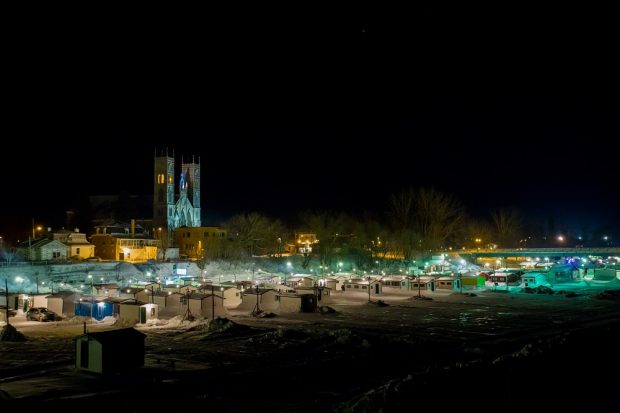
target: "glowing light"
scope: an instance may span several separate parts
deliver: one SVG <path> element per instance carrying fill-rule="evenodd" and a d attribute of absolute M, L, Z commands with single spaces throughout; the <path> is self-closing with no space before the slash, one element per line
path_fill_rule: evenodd
<path fill-rule="evenodd" d="M 564 237 L 563 236 L 559 236 L 557 237 L 558 241 L 564 241 Z"/>

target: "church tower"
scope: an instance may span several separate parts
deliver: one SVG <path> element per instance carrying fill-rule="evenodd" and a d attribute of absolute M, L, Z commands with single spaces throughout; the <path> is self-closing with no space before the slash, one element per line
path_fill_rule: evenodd
<path fill-rule="evenodd" d="M 192 207 L 191 210 L 191 218 L 192 226 L 197 227 L 201 227 L 200 186 L 200 157 L 197 164 L 193 156 L 191 162 L 186 163 L 182 161 L 182 170 L 185 188 L 180 188 L 180 191 L 186 195 L 188 200 Z"/>
<path fill-rule="evenodd" d="M 174 188 L 175 182 L 174 174 L 175 168 L 174 154 L 170 158 L 167 149 L 158 155 L 156 150 L 154 161 L 154 178 L 153 219 L 155 235 L 162 241 L 162 246 L 168 245 L 172 238 L 172 231 L 174 228 L 174 222 L 175 192 Z"/>

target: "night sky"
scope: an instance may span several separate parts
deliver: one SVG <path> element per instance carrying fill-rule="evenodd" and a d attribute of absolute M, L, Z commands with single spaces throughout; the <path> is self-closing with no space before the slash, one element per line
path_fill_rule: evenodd
<path fill-rule="evenodd" d="M 32 218 L 44 225 L 63 226 L 65 209 L 76 207 L 88 195 L 128 193 L 151 195 L 154 147 L 175 149 L 177 155 L 202 157 L 202 203 L 205 222 L 213 225 L 240 211 L 258 211 L 294 224 L 299 212 L 308 209 L 383 214 L 391 194 L 409 186 L 431 186 L 460 198 L 473 216 L 487 218 L 490 209 L 515 205 L 531 222 L 552 218 L 566 226 L 618 224 L 618 138 L 620 134 L 620 111 L 609 86 L 595 87 L 611 67 L 600 60 L 610 56 L 610 15 L 603 10 L 536 10 L 421 7 L 404 12 L 363 9 L 342 18 L 330 13 L 281 15 L 282 9 L 269 18 L 213 14 L 190 21 L 168 16 L 167 32 L 160 20 L 122 21 L 112 31 L 107 22 L 83 21 L 78 35 L 56 23 L 55 29 L 33 39 L 33 49 L 20 49 L 13 82 L 16 91 L 5 117 L 10 125 L 3 137 L 13 143 L 0 152 L 4 175 L 0 222 L 0 235 L 20 237 L 30 228 Z"/>
<path fill-rule="evenodd" d="M 10 170 L 3 192 L 19 202 L 12 204 L 3 203 L 3 232 L 15 231 L 17 227 L 30 228 L 31 218 L 46 224 L 64 225 L 64 210 L 77 206 L 83 196 L 128 192 L 132 194 L 151 193 L 154 147 L 175 149 L 178 163 L 180 155 L 201 157 L 203 214 L 207 223 L 216 224 L 237 211 L 258 211 L 294 223 L 300 211 L 310 209 L 382 214 L 386 210 L 390 194 L 411 186 L 430 186 L 453 194 L 463 201 L 472 215 L 486 218 L 490 209 L 514 205 L 531 221 L 545 221 L 549 216 L 570 228 L 587 221 L 588 225 L 603 225 L 618 220 L 618 164 L 610 154 L 614 149 L 613 140 L 620 136 L 618 117 L 609 112 L 604 102 L 585 97 L 443 97 L 430 98 L 389 116 L 363 118 L 345 117 L 341 119 L 303 115 L 279 123 L 275 117 L 250 117 L 248 122 L 226 125 L 228 119 L 198 128 L 136 127 L 115 129 L 93 125 L 74 127 L 60 123 L 51 124 L 46 133 L 62 139 L 33 147 L 24 140 L 17 141 L 17 152 L 25 155 L 18 166 Z M 13 162 L 11 151 L 2 154 L 4 164 Z M 27 136 L 42 131 L 37 128 L 23 133 Z"/>

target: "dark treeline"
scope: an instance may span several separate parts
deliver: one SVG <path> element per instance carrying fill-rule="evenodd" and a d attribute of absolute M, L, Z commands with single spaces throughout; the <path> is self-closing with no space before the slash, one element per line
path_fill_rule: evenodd
<path fill-rule="evenodd" d="M 525 223 L 517 209 L 507 207 L 489 211 L 487 218 L 474 218 L 468 214 L 464 205 L 452 195 L 443 193 L 432 188 L 407 189 L 391 196 L 385 212 L 379 216 L 367 213 L 355 216 L 340 212 L 325 212 L 307 211 L 300 214 L 299 223 L 294 229 L 286 226 L 281 220 L 269 218 L 258 213 L 243 213 L 232 217 L 221 225 L 228 233 L 227 239 L 214 239 L 206 247 L 206 259 L 241 259 L 252 256 L 279 256 L 290 246 L 296 243 L 296 233 L 314 233 L 318 242 L 312 246 L 312 251 L 305 254 L 304 267 L 315 259 L 314 265 L 330 266 L 335 256 L 347 255 L 359 269 L 369 268 L 379 261 L 396 258 L 405 261 L 411 261 L 417 257 L 431 255 L 435 251 L 457 250 L 464 248 L 517 248 L 606 245 L 602 235 L 607 228 L 590 229 L 575 233 L 555 223 L 551 218 L 543 225 Z"/>

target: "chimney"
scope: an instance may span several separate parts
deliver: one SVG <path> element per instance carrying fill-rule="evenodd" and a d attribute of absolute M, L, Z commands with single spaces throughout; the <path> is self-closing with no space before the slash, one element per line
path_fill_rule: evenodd
<path fill-rule="evenodd" d="M 66 211 L 66 228 L 70 228 L 74 227 L 75 213 L 74 211 L 70 210 L 68 211 Z"/>
<path fill-rule="evenodd" d="M 135 219 L 131 219 L 131 238 L 135 238 Z"/>

